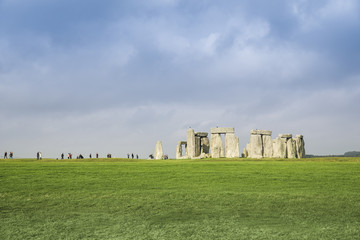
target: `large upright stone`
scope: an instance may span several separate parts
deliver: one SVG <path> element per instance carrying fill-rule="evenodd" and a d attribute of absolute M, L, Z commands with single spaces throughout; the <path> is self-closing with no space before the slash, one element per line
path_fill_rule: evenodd
<path fill-rule="evenodd" d="M 186 158 L 186 148 L 187 142 L 185 141 L 179 141 L 177 145 L 176 152 L 176 159 L 179 159 Z M 185 153 L 183 153 L 183 149 L 182 151 L 183 146 L 185 146 Z"/>
<path fill-rule="evenodd" d="M 239 138 L 234 135 L 234 133 L 227 133 L 225 136 L 225 157 L 227 158 L 231 158 L 240 157 L 239 146 Z"/>
<path fill-rule="evenodd" d="M 271 137 L 271 135 L 264 135 L 262 136 L 263 150 L 263 157 L 265 157 L 269 158 L 273 157 L 273 141 Z"/>
<path fill-rule="evenodd" d="M 211 137 L 210 146 L 211 150 L 211 154 L 212 158 L 219 158 L 224 156 L 223 151 L 223 144 L 222 139 L 220 135 L 220 134 L 217 133 L 213 134 L 212 132 Z"/>
<path fill-rule="evenodd" d="M 208 137 L 204 137 L 202 138 L 201 139 L 201 154 L 209 154 L 210 150 L 210 142 Z"/>
<path fill-rule="evenodd" d="M 273 157 L 278 158 L 286 158 L 287 156 L 287 149 L 286 138 L 277 137 L 273 142 Z"/>
<path fill-rule="evenodd" d="M 157 159 L 162 159 L 164 154 L 163 155 L 163 151 L 162 142 L 161 141 L 157 141 L 155 149 L 154 158 Z"/>
<path fill-rule="evenodd" d="M 187 130 L 187 154 L 190 159 L 195 157 L 196 155 L 196 145 L 195 134 L 194 130 L 190 128 L 190 129 Z"/>
<path fill-rule="evenodd" d="M 250 146 L 249 157 L 252 158 L 262 158 L 263 156 L 263 146 L 262 139 L 261 135 L 250 134 Z"/>
<path fill-rule="evenodd" d="M 196 157 L 200 156 L 201 152 L 201 138 L 199 137 L 195 137 L 195 157 Z"/>
<path fill-rule="evenodd" d="M 296 158 L 297 154 L 296 156 L 296 141 L 291 138 L 289 139 L 287 139 L 287 158 L 292 159 Z"/>
<path fill-rule="evenodd" d="M 296 149 L 297 157 L 300 158 L 304 158 L 305 156 L 305 143 L 303 137 L 303 135 L 296 135 L 295 141 L 296 143 Z"/>

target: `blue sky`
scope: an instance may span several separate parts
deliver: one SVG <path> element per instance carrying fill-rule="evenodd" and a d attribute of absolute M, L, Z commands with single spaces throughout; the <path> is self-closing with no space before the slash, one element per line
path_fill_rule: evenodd
<path fill-rule="evenodd" d="M 212 126 L 235 127 L 241 150 L 249 140 L 249 130 L 254 129 L 273 130 L 273 139 L 280 133 L 304 134 L 307 152 L 311 154 L 340 154 L 352 150 L 360 150 L 360 108 L 360 2 L 353 0 L 325 0 L 223 1 L 155 0 L 123 1 L 13 0 L 0 0 L 0 151 L 13 151 L 17 157 L 34 157 L 39 150 L 46 157 L 59 157 L 62 152 L 87 155 L 98 152 L 104 157 L 108 152 L 120 158 L 132 152 L 146 158 L 154 150 L 156 141 L 161 139 L 166 153 L 174 158 L 177 141 L 186 139 L 186 131 L 190 126 L 196 130 L 209 132 Z"/>

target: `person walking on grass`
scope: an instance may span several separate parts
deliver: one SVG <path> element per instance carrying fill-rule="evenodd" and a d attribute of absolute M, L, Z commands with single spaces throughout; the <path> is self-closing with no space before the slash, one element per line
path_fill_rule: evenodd
<path fill-rule="evenodd" d="M 7 156 L 7 152 L 5 152 L 4 155 L 4 159 L 5 159 L 9 158 Z"/>

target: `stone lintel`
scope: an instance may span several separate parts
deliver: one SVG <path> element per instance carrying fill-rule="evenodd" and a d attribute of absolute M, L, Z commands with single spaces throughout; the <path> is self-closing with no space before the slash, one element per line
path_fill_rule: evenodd
<path fill-rule="evenodd" d="M 272 135 L 272 131 L 266 130 L 251 130 L 250 133 L 252 135 L 266 135 L 270 136 Z"/>
<path fill-rule="evenodd" d="M 195 132 L 195 136 L 198 137 L 207 137 L 208 135 L 208 133 L 206 132 Z"/>
<path fill-rule="evenodd" d="M 303 135 L 296 135 L 296 138 L 303 138 Z"/>
<path fill-rule="evenodd" d="M 220 134 L 233 133 L 235 132 L 234 128 L 211 128 L 211 134 Z"/>
<path fill-rule="evenodd" d="M 279 134 L 279 137 L 282 138 L 292 138 L 292 134 Z"/>
<path fill-rule="evenodd" d="M 187 145 L 187 141 L 180 141 L 179 140 L 178 145 Z"/>

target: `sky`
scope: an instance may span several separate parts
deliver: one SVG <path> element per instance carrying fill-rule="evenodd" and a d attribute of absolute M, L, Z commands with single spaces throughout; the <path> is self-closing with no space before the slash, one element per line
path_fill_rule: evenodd
<path fill-rule="evenodd" d="M 270 1 L 250 0 L 230 0 L 226 1 L 204 0 L 193 1 L 187 0 L 82 0 L 0 0 L 0 153 L 13 151 L 15 157 L 36 157 L 36 152 L 41 151 L 43 157 L 56 158 L 62 153 L 84 154 L 97 153 L 104 157 L 109 152 L 115 157 L 126 157 L 127 153 L 139 154 L 140 159 L 154 153 L 156 141 L 162 141 L 165 154 L 175 158 L 176 142 L 186 140 L 186 130 L 190 127 L 199 132 L 209 132 L 212 127 L 233 127 L 240 140 L 240 151 L 249 142 L 251 129 L 272 130 L 274 139 L 281 133 L 304 134 L 306 153 L 315 155 L 339 154 L 360 149 L 360 2 L 355 0 L 274 0 Z"/>

